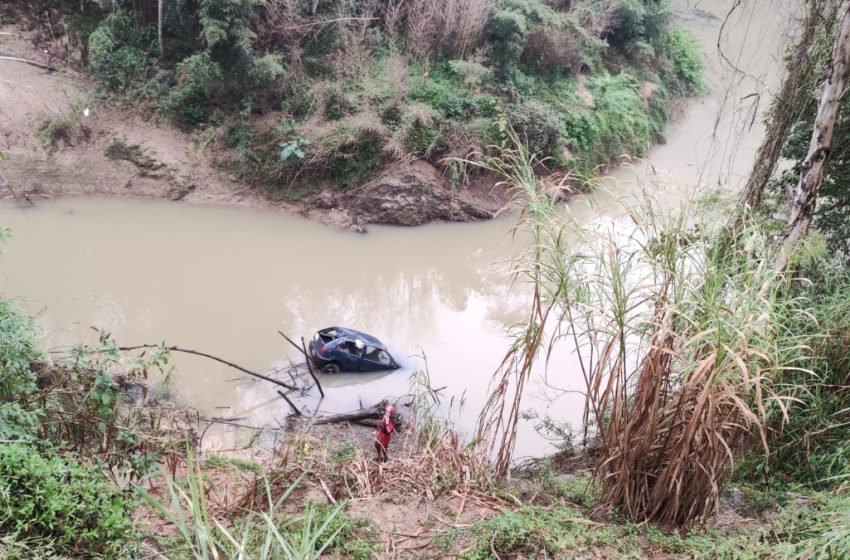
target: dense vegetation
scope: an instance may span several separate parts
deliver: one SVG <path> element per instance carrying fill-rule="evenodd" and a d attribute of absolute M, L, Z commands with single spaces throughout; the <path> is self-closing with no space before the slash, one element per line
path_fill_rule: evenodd
<path fill-rule="evenodd" d="M 692 35 L 674 23 L 668 0 L 416 0 L 412 1 L 298 0 L 186 0 L 162 3 L 161 15 L 155 2 L 85 0 L 71 3 L 44 0 L 20 4 L 35 21 L 56 12 L 69 19 L 68 33 L 80 64 L 95 75 L 102 95 L 119 102 L 143 102 L 162 119 L 199 133 L 204 145 L 214 142 L 232 149 L 230 164 L 244 182 L 268 187 L 275 195 L 293 197 L 323 184 L 348 188 L 374 177 L 392 161 L 421 157 L 439 166 L 455 184 L 467 180 L 468 167 L 444 161 L 451 157 L 464 158 L 507 143 L 506 128 L 514 127 L 534 151 L 552 159 L 550 165 L 586 173 L 623 155 L 642 156 L 651 142 L 663 141 L 669 100 L 701 91 L 701 57 Z"/>

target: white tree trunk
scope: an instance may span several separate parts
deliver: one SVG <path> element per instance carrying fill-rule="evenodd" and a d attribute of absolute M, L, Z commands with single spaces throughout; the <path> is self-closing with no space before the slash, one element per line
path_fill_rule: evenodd
<path fill-rule="evenodd" d="M 840 19 L 830 63 L 830 74 L 828 79 L 823 85 L 815 124 L 808 152 L 802 164 L 800 178 L 792 197 L 790 214 L 787 229 L 782 241 L 782 246 L 774 264 L 778 270 L 784 270 L 787 266 L 795 245 L 807 232 L 814 214 L 818 192 L 822 181 L 826 162 L 829 158 L 835 124 L 839 112 L 841 99 L 844 93 L 850 71 L 850 0 L 844 0 L 838 13 Z"/>
<path fill-rule="evenodd" d="M 161 58 L 164 54 L 163 26 L 164 10 L 164 0 L 158 0 L 158 18 L 157 22 L 158 44 L 160 56 Z"/>

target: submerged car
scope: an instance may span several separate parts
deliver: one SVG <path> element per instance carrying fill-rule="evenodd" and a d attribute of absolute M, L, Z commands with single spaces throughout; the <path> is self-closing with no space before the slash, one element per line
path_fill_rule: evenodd
<path fill-rule="evenodd" d="M 354 372 L 366 372 L 397 369 L 399 365 L 389 353 L 384 345 L 376 337 L 354 330 L 341 327 L 330 327 L 317 331 L 310 343 L 310 357 L 323 373 L 337 373 L 341 371 Z"/>

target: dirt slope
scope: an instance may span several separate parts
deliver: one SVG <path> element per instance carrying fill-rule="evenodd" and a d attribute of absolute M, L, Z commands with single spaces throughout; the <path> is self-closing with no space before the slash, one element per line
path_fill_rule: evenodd
<path fill-rule="evenodd" d="M 200 140 L 159 122 L 142 107 L 118 107 L 94 100 L 92 80 L 63 64 L 57 73 L 15 61 L 0 60 L 0 149 L 6 158 L 1 169 L 19 198 L 34 203 L 39 198 L 65 196 L 98 195 L 159 198 L 198 203 L 251 206 L 301 214 L 338 227 L 362 231 L 370 224 L 417 225 L 437 220 L 466 221 L 491 218 L 504 204 L 504 196 L 485 185 L 455 190 L 436 169 L 423 161 L 401 163 L 363 187 L 347 191 L 323 191 L 294 202 L 271 201 L 263 195 L 261 188 L 251 188 L 238 182 L 215 162 L 227 156 L 210 147 L 199 149 Z M 0 27 L 0 55 L 12 55 L 44 63 L 50 62 L 45 52 L 34 45 L 30 35 L 13 26 Z M 148 169 L 129 161 L 108 158 L 105 151 L 117 139 L 126 146 L 139 146 L 152 163 Z M 5 187 L 0 197 L 12 196 Z"/>

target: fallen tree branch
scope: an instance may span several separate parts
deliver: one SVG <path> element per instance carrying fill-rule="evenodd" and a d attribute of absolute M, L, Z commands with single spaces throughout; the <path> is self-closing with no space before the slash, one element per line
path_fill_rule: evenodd
<path fill-rule="evenodd" d="M 294 414 L 297 416 L 302 416 L 301 412 L 293 402 L 289 399 L 285 393 L 279 390 L 276 392 L 289 404 L 292 409 Z"/>
<path fill-rule="evenodd" d="M 316 384 L 323 399 L 325 396 L 323 389 L 318 379 L 313 370 L 313 364 L 311 359 L 307 352 L 305 342 L 302 336 L 301 341 L 301 347 L 297 344 L 285 334 L 279 330 L 277 332 L 294 347 L 304 355 L 308 369 L 308 371 Z"/>
<path fill-rule="evenodd" d="M 327 416 L 316 419 L 312 424 L 317 425 L 348 422 L 374 428 L 377 426 L 385 411 L 386 407 L 390 401 L 385 399 L 371 407 L 363 408 L 355 411 Z M 401 417 L 397 417 L 395 423 L 400 429 L 404 422 Z"/>
<path fill-rule="evenodd" d="M 302 351 L 305 355 L 308 371 L 316 384 L 322 398 L 325 396 L 323 389 L 318 379 L 313 370 L 313 364 L 311 358 L 307 355 L 306 346 L 305 342 L 303 337 L 301 337 Z"/>
<path fill-rule="evenodd" d="M 35 61 L 14 56 L 4 55 L 0 55 L 0 60 L 6 60 L 15 62 L 19 62 L 42 68 L 51 71 L 59 72 L 60 70 L 52 66 Z"/>
<path fill-rule="evenodd" d="M 140 345 L 128 347 L 119 347 L 119 351 L 129 351 L 143 349 L 163 348 L 170 351 L 195 355 L 207 358 L 221 363 L 257 378 L 262 379 L 291 390 L 298 390 L 298 388 L 262 374 L 254 372 L 227 360 L 217 357 L 207 353 L 194 350 L 186 349 L 175 346 L 165 347 L 167 346 L 144 344 L 146 345 Z"/>
<path fill-rule="evenodd" d="M 374 17 L 341 17 L 338 18 L 323 20 L 285 27 L 281 28 L 281 31 L 292 31 L 300 29 L 309 28 L 334 23 L 346 21 L 373 21 L 379 19 Z"/>
<path fill-rule="evenodd" d="M 278 330 L 277 332 L 285 339 L 295 348 L 304 355 L 304 356 L 307 360 L 309 358 L 304 349 L 303 349 L 285 334 L 282 331 Z"/>

